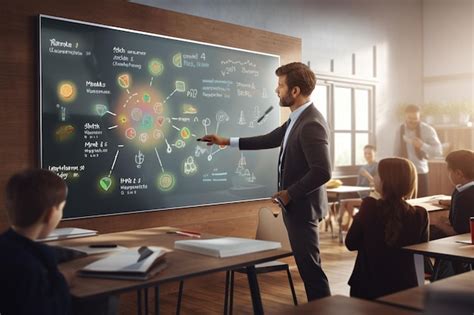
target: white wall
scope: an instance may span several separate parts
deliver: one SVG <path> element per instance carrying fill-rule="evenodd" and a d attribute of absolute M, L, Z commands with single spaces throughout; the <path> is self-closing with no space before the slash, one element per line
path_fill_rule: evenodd
<path fill-rule="evenodd" d="M 474 23 L 474 0 L 423 0 L 423 37 L 424 49 L 423 53 L 424 67 L 424 102 L 470 102 L 474 104 Z"/>
<path fill-rule="evenodd" d="M 316 73 L 329 71 L 330 60 L 334 59 L 335 74 L 344 75 L 351 73 L 351 55 L 356 52 L 358 75 L 372 76 L 372 46 L 377 46 L 376 131 L 378 152 L 381 157 L 392 155 L 395 134 L 398 124 L 398 106 L 402 103 L 413 102 L 418 103 L 423 101 L 422 0 L 266 0 L 134 0 L 133 2 L 236 24 L 302 38 L 302 62 L 310 61 L 313 69 Z"/>

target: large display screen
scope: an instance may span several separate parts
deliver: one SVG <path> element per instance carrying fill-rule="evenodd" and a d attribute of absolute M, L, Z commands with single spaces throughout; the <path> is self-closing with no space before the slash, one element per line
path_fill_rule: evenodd
<path fill-rule="evenodd" d="M 224 146 L 209 146 L 196 140 L 204 134 L 215 133 L 225 136 L 244 136 L 266 134 L 279 124 L 279 110 L 273 110 L 258 124 L 257 119 L 271 106 L 278 106 L 278 99 L 274 92 L 277 80 L 274 71 L 279 65 L 279 56 L 272 55 L 66 19 L 41 15 L 39 19 L 40 45 L 40 167 L 56 172 L 68 182 L 69 192 L 64 218 L 74 218 L 235 202 L 268 198 L 276 189 L 277 150 L 244 151 Z"/>

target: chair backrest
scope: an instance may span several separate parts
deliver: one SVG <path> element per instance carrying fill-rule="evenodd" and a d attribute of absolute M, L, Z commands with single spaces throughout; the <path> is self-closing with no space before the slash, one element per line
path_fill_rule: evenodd
<path fill-rule="evenodd" d="M 274 241 L 281 242 L 282 248 L 291 250 L 291 248 L 286 229 L 285 225 L 283 221 L 283 215 L 280 209 L 280 212 L 273 212 L 271 208 L 267 207 L 263 207 L 259 210 L 258 219 L 258 224 L 257 228 L 256 239 Z"/>

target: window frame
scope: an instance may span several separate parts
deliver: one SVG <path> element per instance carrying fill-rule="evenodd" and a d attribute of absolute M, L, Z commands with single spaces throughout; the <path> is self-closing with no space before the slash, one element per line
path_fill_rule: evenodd
<path fill-rule="evenodd" d="M 356 151 L 356 134 L 368 134 L 369 144 L 376 144 L 375 123 L 375 112 L 376 80 L 359 79 L 350 77 L 341 77 L 330 75 L 317 75 L 317 86 L 326 86 L 327 98 L 326 108 L 327 118 L 326 116 L 330 131 L 330 150 L 331 162 L 333 166 L 333 176 L 344 176 L 356 174 L 361 165 L 356 163 L 357 159 L 357 154 L 362 154 Z M 335 123 L 335 108 L 334 103 L 335 99 L 334 95 L 336 87 L 347 88 L 351 88 L 351 125 L 350 129 L 342 129 L 338 130 L 334 129 Z M 351 165 L 339 166 L 335 166 L 335 148 L 334 141 L 336 133 L 351 133 Z M 356 106 L 355 103 L 355 90 L 368 90 L 368 131 L 355 130 L 355 124 L 356 120 L 355 113 Z M 316 107 L 324 105 L 322 104 L 316 104 Z"/>

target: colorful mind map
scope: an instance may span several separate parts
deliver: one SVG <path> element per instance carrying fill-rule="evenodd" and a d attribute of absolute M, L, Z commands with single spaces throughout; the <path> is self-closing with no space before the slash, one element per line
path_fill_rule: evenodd
<path fill-rule="evenodd" d="M 275 192 L 278 149 L 255 151 L 243 151 L 225 146 L 210 146 L 196 140 L 206 134 L 214 133 L 226 136 L 244 137 L 265 134 L 279 125 L 278 111 L 271 111 L 261 122 L 256 122 L 269 106 L 278 106 L 278 99 L 274 92 L 277 80 L 274 71 L 279 65 L 279 56 L 270 55 L 122 29 L 46 16 L 40 16 L 40 83 L 41 167 L 55 172 L 68 182 L 69 192 L 64 218 L 74 218 L 179 208 L 268 198 Z"/>

